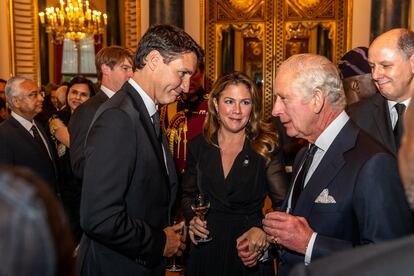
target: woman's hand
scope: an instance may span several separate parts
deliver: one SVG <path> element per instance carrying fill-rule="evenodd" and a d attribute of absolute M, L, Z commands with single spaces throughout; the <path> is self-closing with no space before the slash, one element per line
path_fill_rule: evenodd
<path fill-rule="evenodd" d="M 49 122 L 49 126 L 51 134 L 61 143 L 68 147 L 70 142 L 69 133 L 67 128 L 61 120 L 57 118 L 51 118 Z"/>
<path fill-rule="evenodd" d="M 267 241 L 265 232 L 261 229 L 257 227 L 252 227 L 247 231 L 240 236 L 237 240 L 237 246 L 238 254 L 244 264 L 249 267 L 253 267 L 257 264 L 257 260 L 262 256 L 264 251 L 268 248 L 269 244 Z"/>
<path fill-rule="evenodd" d="M 207 229 L 207 222 L 202 220 L 196 216 L 194 216 L 191 220 L 189 224 L 189 236 L 193 244 L 197 244 L 195 237 L 196 236 L 203 238 L 207 238 L 209 232 Z"/>

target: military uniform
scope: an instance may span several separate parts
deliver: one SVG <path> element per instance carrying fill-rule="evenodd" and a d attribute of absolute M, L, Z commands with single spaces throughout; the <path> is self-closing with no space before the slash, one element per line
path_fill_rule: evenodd
<path fill-rule="evenodd" d="M 169 144 L 169 148 L 175 162 L 178 174 L 182 174 L 185 170 L 185 164 L 187 156 L 187 144 L 189 140 L 202 133 L 203 129 L 204 121 L 205 120 L 208 108 L 208 95 L 203 88 L 201 88 L 189 98 L 185 102 L 181 96 L 177 99 L 177 101 L 161 108 L 160 117 L 163 129 L 167 136 Z"/>

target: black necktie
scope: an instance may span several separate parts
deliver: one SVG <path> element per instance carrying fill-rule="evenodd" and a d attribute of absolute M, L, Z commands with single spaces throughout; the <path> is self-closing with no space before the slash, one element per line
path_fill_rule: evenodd
<path fill-rule="evenodd" d="M 308 172 L 310 166 L 313 160 L 314 155 L 318 148 L 315 144 L 311 144 L 305 155 L 302 167 L 301 167 L 294 184 L 293 192 L 291 202 L 291 208 L 293 209 L 295 206 L 298 198 L 303 189 L 306 176 Z"/>
<path fill-rule="evenodd" d="M 404 128 L 403 127 L 403 115 L 406 108 L 406 107 L 404 104 L 398 103 L 394 106 L 398 114 L 398 119 L 395 126 L 393 131 L 395 140 L 395 143 L 398 150 L 400 146 L 400 143 Z"/>
<path fill-rule="evenodd" d="M 155 132 L 158 139 L 159 141 L 161 137 L 160 136 L 160 117 L 158 111 L 156 112 L 151 116 Z"/>
<path fill-rule="evenodd" d="M 38 143 L 47 155 L 49 158 L 49 154 L 45 144 L 44 143 L 36 126 L 34 125 L 32 125 L 31 130 L 33 134 L 33 137 L 37 143 Z"/>

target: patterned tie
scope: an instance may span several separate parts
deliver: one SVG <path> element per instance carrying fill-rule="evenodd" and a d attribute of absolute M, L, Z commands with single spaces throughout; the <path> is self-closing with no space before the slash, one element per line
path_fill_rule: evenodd
<path fill-rule="evenodd" d="M 161 142 L 160 129 L 160 117 L 158 111 L 156 112 L 151 116 L 153 125 L 156 135 L 159 141 L 160 140 Z"/>
<path fill-rule="evenodd" d="M 47 155 L 49 158 L 49 154 L 45 144 L 44 143 L 40 135 L 39 131 L 35 125 L 32 125 L 31 130 L 32 131 L 34 140 L 40 145 L 42 149 Z"/>
<path fill-rule="evenodd" d="M 393 131 L 397 150 L 399 149 L 400 145 L 401 138 L 404 130 L 403 123 L 403 115 L 406 108 L 406 107 L 404 104 L 398 103 L 394 106 L 398 114 L 398 119 L 395 126 Z"/>
<path fill-rule="evenodd" d="M 293 192 L 291 202 L 291 209 L 295 209 L 294 208 L 299 197 L 304 187 L 304 182 L 310 166 L 312 163 L 314 155 L 316 152 L 318 148 L 315 144 L 311 144 L 305 155 L 304 159 L 303 164 L 296 178 L 296 180 L 294 184 Z"/>

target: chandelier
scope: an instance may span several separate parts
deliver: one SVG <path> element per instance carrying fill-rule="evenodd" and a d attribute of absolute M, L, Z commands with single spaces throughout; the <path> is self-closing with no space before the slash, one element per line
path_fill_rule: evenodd
<path fill-rule="evenodd" d="M 107 16 L 106 14 L 96 10 L 92 10 L 89 5 L 89 1 L 77 0 L 68 0 L 66 1 L 60 0 L 60 7 L 50 7 L 46 8 L 45 12 L 40 12 L 39 15 L 41 24 L 46 27 L 46 32 L 52 34 L 53 43 L 61 45 L 65 37 L 78 42 L 88 36 L 93 35 L 96 44 L 100 44 L 107 24 Z"/>

